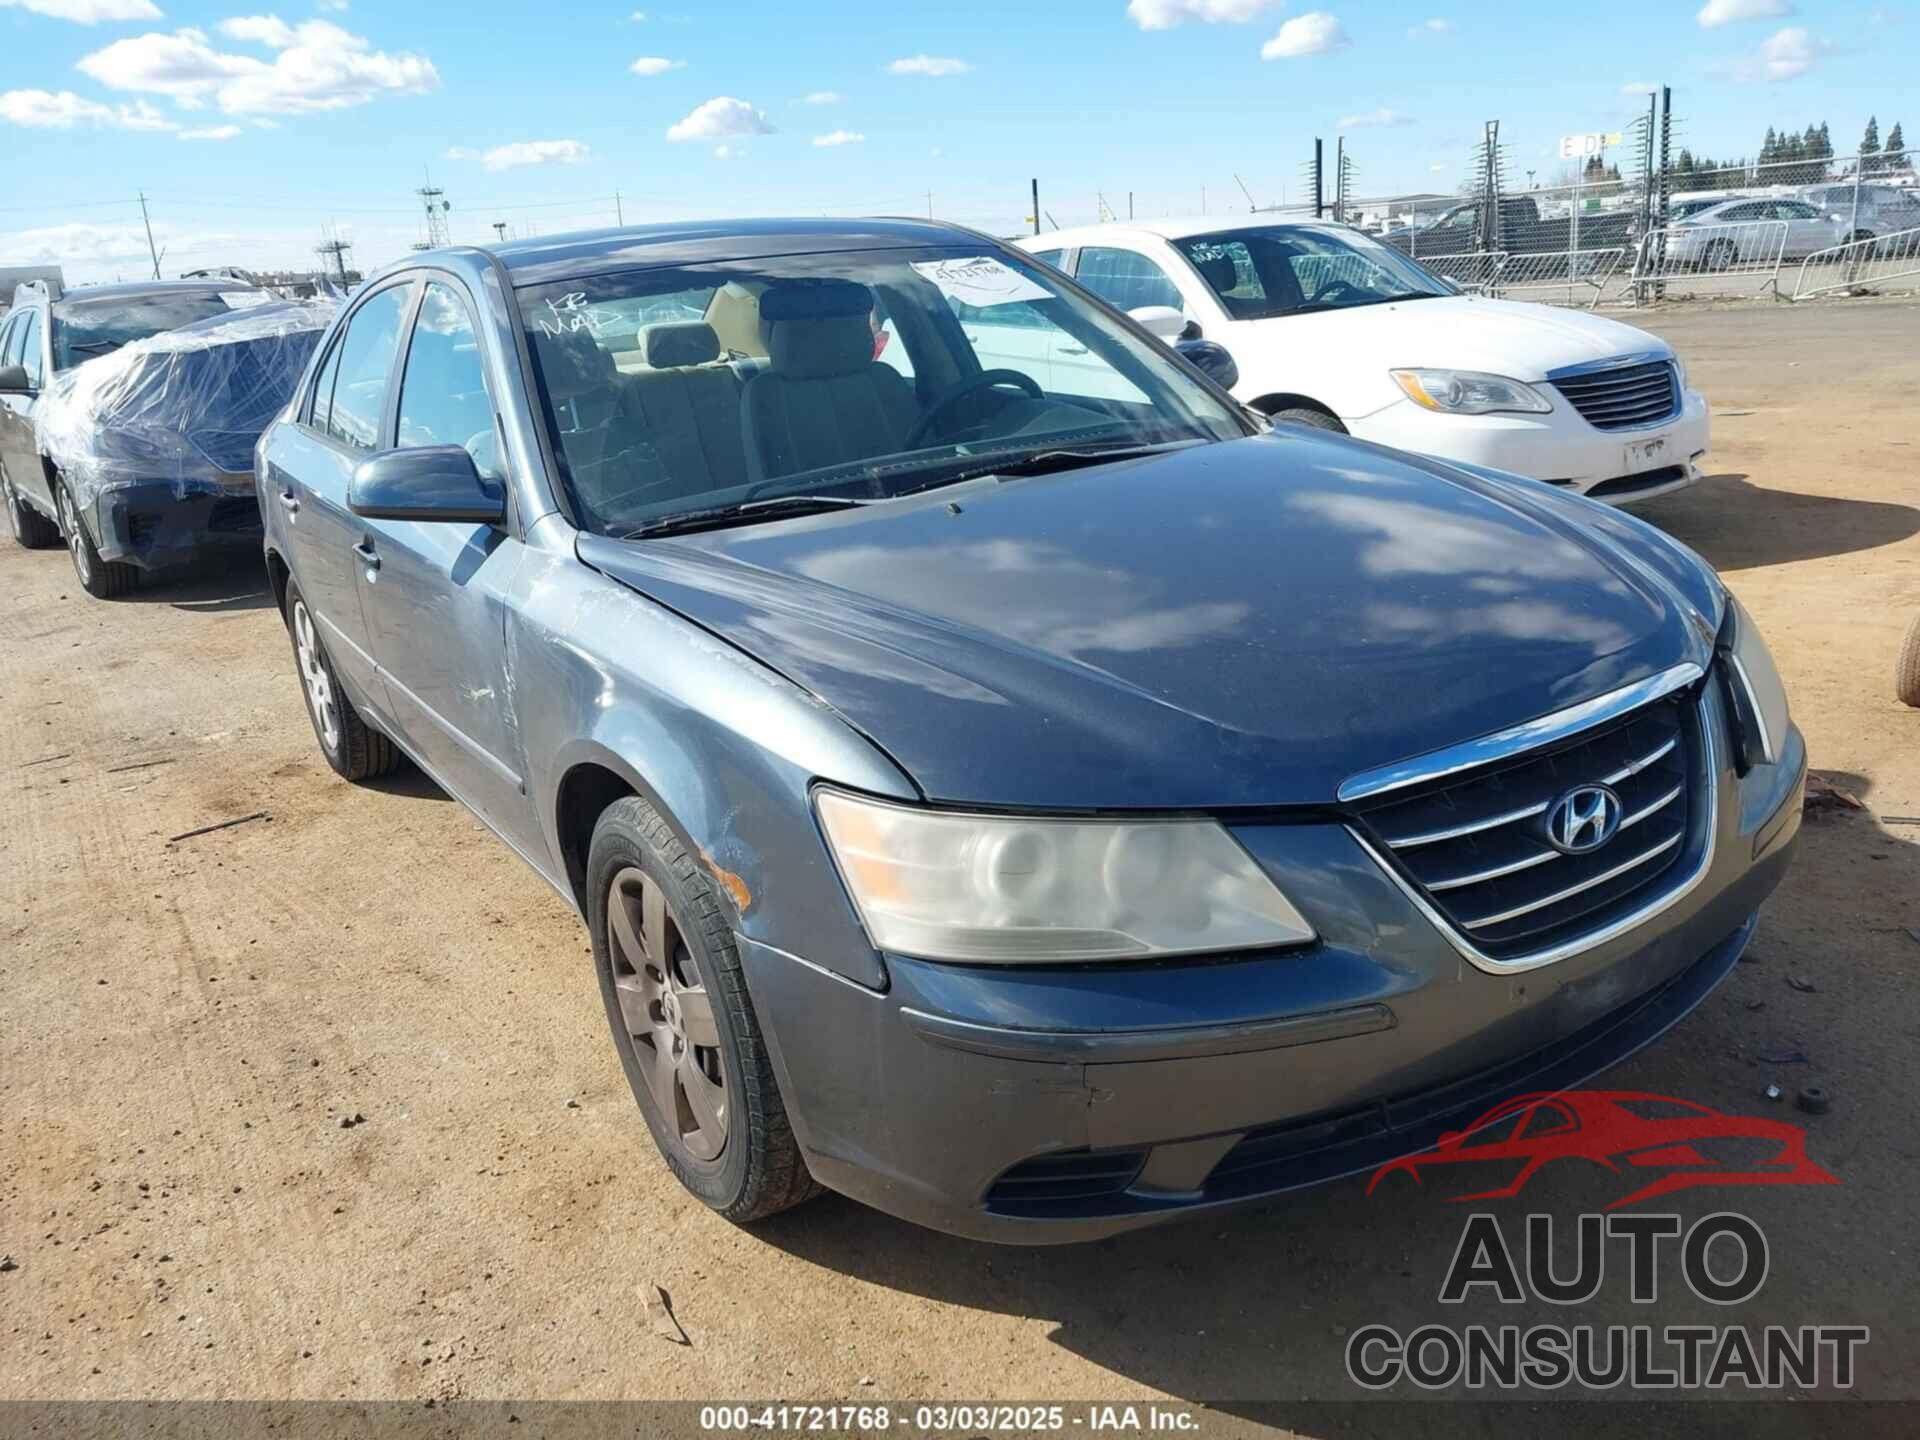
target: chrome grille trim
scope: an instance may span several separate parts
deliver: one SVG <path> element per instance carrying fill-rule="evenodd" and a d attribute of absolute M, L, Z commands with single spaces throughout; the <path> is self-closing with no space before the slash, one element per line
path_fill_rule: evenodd
<path fill-rule="evenodd" d="M 1605 945 L 1654 920 L 1690 895 L 1710 871 L 1716 853 L 1719 824 L 1719 750 L 1716 736 L 1717 720 L 1710 701 L 1712 689 L 1706 688 L 1696 706 L 1703 778 L 1699 793 L 1704 830 L 1699 861 L 1690 873 L 1651 901 L 1587 933 L 1534 952 L 1499 960 L 1478 949 L 1471 937 L 1456 928 L 1374 843 L 1357 824 L 1345 827 L 1353 840 L 1418 912 L 1446 939 L 1461 957 L 1476 968 L 1491 974 L 1510 974 L 1550 965 Z"/>
<path fill-rule="evenodd" d="M 1544 813 L 1551 800 L 1488 819 L 1445 830 L 1426 833 L 1402 839 L 1385 838 L 1387 844 L 1397 851 L 1457 838 L 1495 828 Z M 1646 756 L 1604 777 L 1602 783 L 1617 784 L 1648 768 L 1673 750 L 1679 742 L 1675 739 L 1668 741 Z"/>
<path fill-rule="evenodd" d="M 1584 373 L 1554 372 L 1548 380 L 1567 402 L 1593 428 L 1603 431 L 1631 430 L 1665 423 L 1679 414 L 1684 402 L 1675 363 L 1671 357 L 1642 358 L 1602 371 Z"/>
<path fill-rule="evenodd" d="M 1466 929 L 1481 930 L 1554 905 L 1622 875 L 1657 857 L 1680 843 L 1686 837 L 1682 834 L 1676 834 L 1660 844 L 1621 864 L 1575 885 L 1509 910 L 1464 923 Z"/>
<path fill-rule="evenodd" d="M 1699 664 L 1689 661 L 1602 695 L 1492 734 L 1383 767 L 1357 773 L 1338 785 L 1337 800 L 1349 803 L 1411 786 L 1423 784 L 1525 753 L 1598 726 L 1700 681 L 1706 673 Z"/>

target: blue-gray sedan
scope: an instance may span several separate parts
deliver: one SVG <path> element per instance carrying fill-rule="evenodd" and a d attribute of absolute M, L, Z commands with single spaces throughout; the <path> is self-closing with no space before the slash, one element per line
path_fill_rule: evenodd
<path fill-rule="evenodd" d="M 258 457 L 268 559 L 321 750 L 351 780 L 412 760 L 475 812 L 585 917 L 617 1051 L 660 1153 L 691 1191 L 731 1219 L 756 1220 L 827 1186 L 932 1226 L 997 1240 L 1067 1241 L 1242 1203 L 1417 1151 L 1510 1092 L 1568 1086 L 1648 1042 L 1687 1012 L 1734 965 L 1796 837 L 1806 753 L 1760 633 L 1701 559 L 1632 517 L 1534 483 L 1253 418 L 1199 371 L 1053 270 L 980 234 L 926 223 L 799 220 L 632 229 L 417 254 L 374 277 L 335 324 Z"/>

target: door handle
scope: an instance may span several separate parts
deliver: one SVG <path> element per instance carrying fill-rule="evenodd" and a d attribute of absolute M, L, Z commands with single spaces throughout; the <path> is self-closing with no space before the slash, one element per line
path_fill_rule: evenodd
<path fill-rule="evenodd" d="M 285 510 L 290 514 L 297 513 L 300 508 L 300 503 L 295 492 L 289 488 L 277 493 L 277 498 Z"/>
<path fill-rule="evenodd" d="M 1071 355 L 1084 355 L 1088 353 L 1087 347 L 1083 346 L 1070 346 L 1062 346 L 1060 353 Z"/>
<path fill-rule="evenodd" d="M 382 561 L 369 542 L 364 540 L 353 547 L 354 552 L 369 569 L 378 570 Z"/>

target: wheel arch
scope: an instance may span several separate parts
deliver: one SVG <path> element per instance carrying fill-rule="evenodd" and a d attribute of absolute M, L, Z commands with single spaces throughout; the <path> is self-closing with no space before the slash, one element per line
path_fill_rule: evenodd
<path fill-rule="evenodd" d="M 265 550 L 265 562 L 276 611 L 284 616 L 286 609 L 286 597 L 291 578 L 290 568 L 277 547 L 270 545 Z"/>
<path fill-rule="evenodd" d="M 1251 408 L 1269 416 L 1288 409 L 1301 408 L 1315 410 L 1344 425 L 1336 411 L 1323 402 L 1310 396 L 1287 392 L 1272 392 L 1247 402 Z"/>

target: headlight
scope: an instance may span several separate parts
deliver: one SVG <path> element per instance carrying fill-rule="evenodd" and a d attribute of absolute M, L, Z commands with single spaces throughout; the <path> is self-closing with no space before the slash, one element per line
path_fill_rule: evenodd
<path fill-rule="evenodd" d="M 1048 963 L 1139 958 L 1303 943 L 1315 937 L 1308 922 L 1218 824 L 1205 820 L 1115 822 L 1016 818 L 936 812 L 821 790 L 816 798 L 823 829 L 871 939 L 878 948 L 920 958 L 975 963 Z"/>
<path fill-rule="evenodd" d="M 1745 608 L 1729 593 L 1727 611 L 1716 647 L 1727 673 L 1737 731 L 1737 770 L 1743 775 L 1756 764 L 1778 764 L 1789 728 L 1789 708 L 1785 689 L 1767 645 Z"/>
<path fill-rule="evenodd" d="M 1409 398 L 1427 410 L 1455 414 L 1481 414 L 1501 412 L 1546 413 L 1553 408 L 1548 400 L 1528 384 L 1511 378 L 1479 372 L 1418 368 L 1391 370 L 1392 377 Z"/>

